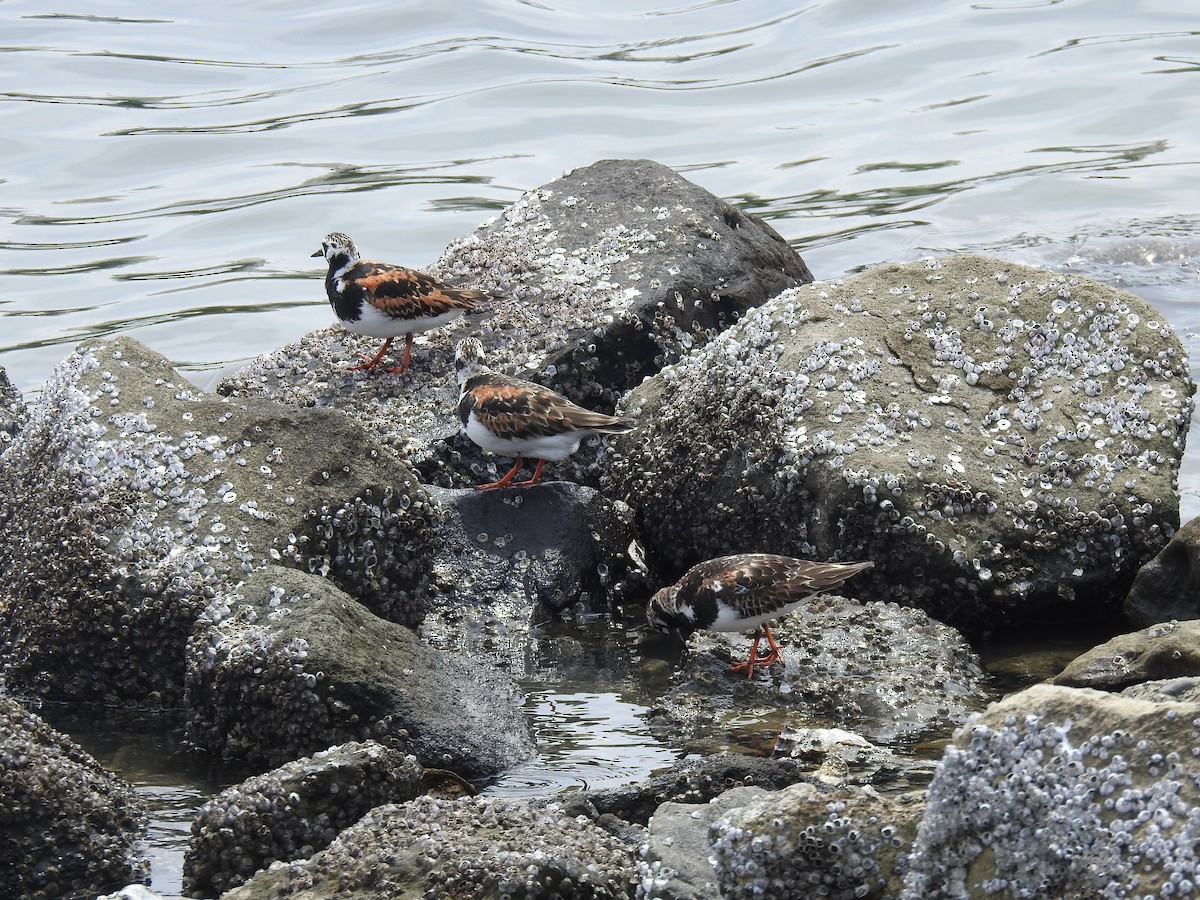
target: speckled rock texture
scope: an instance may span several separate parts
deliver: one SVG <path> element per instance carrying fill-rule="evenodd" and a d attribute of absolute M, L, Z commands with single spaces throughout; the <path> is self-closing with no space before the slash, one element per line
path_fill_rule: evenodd
<path fill-rule="evenodd" d="M 1200 677 L 1193 676 L 1141 682 L 1126 688 L 1120 692 L 1121 696 L 1136 699 L 1160 701 L 1172 701 L 1200 703 Z"/>
<path fill-rule="evenodd" d="M 377 349 L 378 340 L 348 335 L 340 326 L 312 334 L 257 361 L 220 384 L 221 394 L 269 397 L 300 406 L 335 406 L 352 414 L 382 440 L 413 461 L 425 483 L 461 488 L 495 479 L 496 461 L 458 433 L 453 343 L 470 333 L 480 336 L 492 368 L 550 385 L 582 405 L 610 411 L 624 390 L 735 322 L 741 312 L 788 287 L 813 280 L 802 260 L 778 234 L 756 217 L 743 213 L 664 166 L 648 160 L 604 160 L 532 190 L 476 232 L 452 244 L 427 271 L 456 283 L 504 294 L 483 313 L 418 338 L 412 373 L 400 379 L 346 371 L 360 352 Z M 601 441 L 589 441 L 571 460 L 548 468 L 547 476 L 594 483 L 603 464 L 596 461 Z M 373 247 L 358 237 L 366 256 L 404 263 L 394 248 Z M 321 275 L 313 272 L 313 302 L 324 303 Z"/>
<path fill-rule="evenodd" d="M 1138 701 L 1093 690 L 1039 685 L 998 702 L 971 726 L 962 729 L 944 756 L 928 792 L 928 804 L 908 866 L 902 899 L 1055 897 L 1112 898 L 1187 896 L 1195 895 L 1200 837 L 1200 709 L 1195 703 Z"/>
<path fill-rule="evenodd" d="M 731 552 L 762 551 L 825 559 L 874 559 L 876 568 L 855 581 L 863 596 L 915 605 L 965 630 L 980 631 L 1069 607 L 1088 617 L 1117 611 L 1139 566 L 1159 552 L 1178 526 L 1177 471 L 1192 410 L 1193 388 L 1181 342 L 1159 314 L 1138 297 L 1089 280 L 966 254 L 923 264 L 883 265 L 851 279 L 792 288 L 745 315 L 739 324 L 637 388 L 623 406 L 642 424 L 612 441 L 601 489 L 614 496 L 634 496 L 650 562 L 670 581 L 699 561 Z"/>
<path fill-rule="evenodd" d="M 721 898 L 728 900 L 769 897 L 787 897 L 890 900 L 898 895 L 905 856 L 915 836 L 925 797 L 919 793 L 886 799 L 867 787 L 830 787 L 801 782 L 731 810 L 710 825 L 709 838 Z"/>
<path fill-rule="evenodd" d="M 729 789 L 704 803 L 663 802 L 655 811 L 650 821 L 643 860 L 639 862 L 644 896 L 656 900 L 721 900 L 709 839 L 709 828 L 718 819 L 730 811 L 768 796 L 768 791 L 758 787 L 737 787 Z"/>
<path fill-rule="evenodd" d="M 1054 684 L 1070 687 L 1085 687 L 1117 692 L 1137 683 L 1200 675 L 1200 620 L 1183 622 L 1169 622 L 1151 626 L 1136 632 L 1117 636 L 1077 657 L 1053 680 Z"/>
<path fill-rule="evenodd" d="M 583 900 L 633 900 L 637 889 L 636 849 L 608 834 L 585 817 L 568 815 L 559 805 L 490 797 L 479 797 L 455 801 L 421 798 L 405 804 L 378 807 L 338 837 L 329 848 L 309 860 L 277 865 L 224 895 L 222 900 L 340 897 L 350 900 L 429 900 L 433 898 L 531 898 L 579 898 Z"/>
<path fill-rule="evenodd" d="M 19 391 L 11 382 L 4 367 L 0 365 L 0 455 L 4 452 L 23 427 L 28 417 L 28 412 Z"/>
<path fill-rule="evenodd" d="M 1200 833 L 1200 705 L 1193 703 L 1143 701 L 1090 690 L 1038 685 L 995 704 L 977 722 L 961 730 L 937 770 L 905 878 L 904 900 L 931 900 L 987 896 L 998 900 L 1046 896 L 1081 898 L 1133 898 L 1195 894 Z"/>
<path fill-rule="evenodd" d="M 256 573 L 236 591 L 220 595 L 202 615 L 188 649 L 187 692 L 187 736 L 194 746 L 254 768 L 270 768 L 339 743 L 371 739 L 408 750 L 425 766 L 449 769 L 469 779 L 484 779 L 531 756 L 535 749 L 514 682 L 485 662 L 442 652 L 423 644 L 410 629 L 375 616 L 325 579 L 287 568 L 270 567 Z"/>
<path fill-rule="evenodd" d="M 65 897 L 92 896 L 149 878 L 148 864 L 140 855 L 138 844 L 147 823 L 146 807 L 129 784 L 109 773 L 77 745 L 12 700 L 0 696 L 0 896 L 30 900 L 58 900 Z"/>
<path fill-rule="evenodd" d="M 1124 611 L 1127 621 L 1135 627 L 1142 627 L 1162 622 L 1200 618 L 1200 518 L 1189 521 L 1181 527 L 1157 556 L 1139 569 L 1124 603 Z"/>
<path fill-rule="evenodd" d="M 423 588 L 440 514 L 407 466 L 377 444 L 363 429 L 335 410 L 300 410 L 266 401 L 227 401 L 192 387 L 162 357 L 129 338 L 84 344 L 58 367 L 33 407 L 31 418 L 4 455 L 0 476 L 0 570 L 8 575 L 0 586 L 0 664 L 11 688 L 46 697 L 173 705 L 183 688 L 183 646 L 197 616 L 216 593 L 268 563 L 277 562 L 325 574 L 379 614 L 414 626 L 425 612 Z"/>
<path fill-rule="evenodd" d="M 425 771 L 415 757 L 372 741 L 335 746 L 228 788 L 202 806 L 192 823 L 188 848 L 183 865 L 183 886 L 186 897 L 213 897 L 241 883 L 273 861 L 306 858 L 328 846 L 341 830 L 355 823 L 374 806 L 411 800 L 425 792 Z"/>
<path fill-rule="evenodd" d="M 752 644 L 749 635 L 698 632 L 692 636 L 668 690 L 646 716 L 651 731 L 691 751 L 702 752 L 738 733 L 740 745 L 751 739 L 743 730 L 747 721 L 776 719 L 785 711 L 810 724 L 850 728 L 872 741 L 887 743 L 909 740 L 965 722 L 987 700 L 986 677 L 977 659 L 960 634 L 918 610 L 885 603 L 864 604 L 837 595 L 822 594 L 771 628 L 783 647 L 783 662 L 756 672 L 753 679 L 728 671 L 731 662 L 745 660 Z M 773 742 L 779 728 L 761 734 L 761 740 Z"/>
<path fill-rule="evenodd" d="M 630 506 L 610 500 L 591 488 L 567 482 L 549 482 L 532 489 L 480 492 L 431 487 L 430 492 L 446 514 L 430 578 L 434 594 L 420 634 L 435 646 L 477 658 L 487 658 L 508 671 L 521 671 L 531 651 L 530 628 L 553 619 L 577 621 L 605 613 L 633 598 L 643 600 L 648 590 L 638 566 L 640 559 Z"/>

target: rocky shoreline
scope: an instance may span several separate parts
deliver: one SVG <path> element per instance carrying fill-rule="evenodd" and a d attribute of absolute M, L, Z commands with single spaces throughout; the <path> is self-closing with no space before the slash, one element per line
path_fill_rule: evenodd
<path fill-rule="evenodd" d="M 183 710 L 189 747 L 254 773 L 198 811 L 185 867 L 185 893 L 199 897 L 791 897 L 870 897 L 1181 896 L 1196 891 L 1200 715 L 1195 619 L 1196 523 L 1180 528 L 1177 477 L 1195 392 L 1181 343 L 1159 313 L 1136 296 L 1081 278 L 970 255 L 869 269 L 857 277 L 821 283 L 775 231 L 652 161 L 604 160 L 540 187 L 448 250 L 430 272 L 504 296 L 485 313 L 432 333 L 412 372 L 400 379 L 346 370 L 371 341 L 331 327 L 261 358 L 208 393 L 191 386 L 162 356 L 127 338 L 85 342 L 62 363 L 31 407 L 0 377 L 0 678 L 0 822 L 7 834 L 0 894 L 41 898 L 94 895 L 146 882 L 137 843 L 146 818 L 127 787 L 17 700 Z M 786 661 L 748 682 L 725 672 L 746 636 L 696 634 L 646 723 L 666 745 L 694 755 L 642 784 L 522 800 L 477 796 L 476 787 L 538 752 L 513 677 L 530 651 L 532 622 L 636 612 L 655 590 L 701 559 L 747 550 L 876 563 L 847 596 L 822 596 L 778 626 Z M 544 383 L 590 407 L 637 417 L 635 431 L 587 445 L 535 489 L 474 492 L 499 464 L 459 433 L 451 347 L 468 333 L 480 337 L 495 368 Z M 1060 621 L 1111 622 L 1114 640 L 1075 661 L 1055 679 L 987 705 L 992 688 L 971 642 Z M 773 752 L 757 758 L 710 751 L 745 720 L 771 724 Z M 897 788 L 921 764 L 902 748 L 954 733 L 925 790 Z"/>

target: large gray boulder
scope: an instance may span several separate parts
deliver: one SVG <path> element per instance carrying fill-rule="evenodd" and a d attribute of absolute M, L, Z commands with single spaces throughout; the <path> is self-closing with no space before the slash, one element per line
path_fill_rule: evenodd
<path fill-rule="evenodd" d="M 0 471 L 0 613 L 0 667 L 11 688 L 55 698 L 174 704 L 183 692 L 184 645 L 197 616 L 217 593 L 271 562 L 323 573 L 380 615 L 415 626 L 424 614 L 424 584 L 440 514 L 408 467 L 351 420 L 335 410 L 302 410 L 262 400 L 224 400 L 189 385 L 164 358 L 129 338 L 84 344 L 60 365 L 38 399 L 30 419 L 7 450 Z"/>
<path fill-rule="evenodd" d="M 733 207 L 662 165 L 648 160 L 603 160 L 530 191 L 476 232 L 453 244 L 426 270 L 455 283 L 488 289 L 502 296 L 482 314 L 420 337 L 412 374 L 400 379 L 346 371 L 358 352 L 377 349 L 378 341 L 349 335 L 339 327 L 318 332 L 265 356 L 223 381 L 217 390 L 232 396 L 266 396 L 298 406 L 336 406 L 353 414 L 384 442 L 414 462 L 424 483 L 463 488 L 480 482 L 475 471 L 492 460 L 458 433 L 453 362 L 454 342 L 469 333 L 480 337 L 493 368 L 550 385 L 585 406 L 609 411 L 627 389 L 735 322 L 743 312 L 788 287 L 813 280 L 802 259 L 764 222 Z M 595 443 L 588 443 L 571 461 L 552 468 L 546 476 L 596 482 Z M 361 247 L 368 256 L 401 262 L 393 249 Z M 320 303 L 322 280 L 313 275 L 313 298 Z"/>
<path fill-rule="evenodd" d="M 423 766 L 449 769 L 469 779 L 484 779 L 532 756 L 535 750 L 514 683 L 487 663 L 439 651 L 422 643 L 410 629 L 378 617 L 322 577 L 273 566 L 257 572 L 235 591 L 220 595 L 200 619 L 189 647 L 187 677 L 188 737 L 192 744 L 224 759 L 266 769 L 340 743 L 373 739 L 414 754 Z"/>
<path fill-rule="evenodd" d="M 429 897 L 494 898 L 518 896 L 532 898 L 580 898 L 584 900 L 632 900 L 637 894 L 636 848 L 619 841 L 583 816 L 572 815 L 558 804 L 479 796 L 455 801 L 422 797 L 408 803 L 380 806 L 344 832 L 325 850 L 310 859 L 274 866 L 224 895 L 222 900 L 275 900 L 340 896 L 394 900 L 422 900 Z"/>
<path fill-rule="evenodd" d="M 538 643 L 530 640 L 531 627 L 554 618 L 580 620 L 612 612 L 616 606 L 646 593 L 631 509 L 626 504 L 606 498 L 592 488 L 567 482 L 550 482 L 533 489 L 477 492 L 473 490 L 430 488 L 432 495 L 446 514 L 440 542 L 432 563 L 431 586 L 436 592 L 420 634 L 435 646 L 490 660 L 506 670 L 523 671 Z"/>
<path fill-rule="evenodd" d="M 922 264 L 883 265 L 851 279 L 790 289 L 747 314 L 739 324 L 634 390 L 624 408 L 641 422 L 632 433 L 614 438 L 602 486 L 611 495 L 635 497 L 648 556 L 670 580 L 694 563 L 730 552 L 762 551 L 825 559 L 875 559 L 876 567 L 853 584 L 858 595 L 919 606 L 944 621 L 976 631 L 1066 606 L 1088 617 L 1117 610 L 1138 568 L 1160 551 L 1179 524 L 1176 477 L 1191 414 L 1193 386 L 1181 342 L 1162 317 L 1139 297 L 1084 279 L 977 256 L 959 256 Z"/>
<path fill-rule="evenodd" d="M 1124 603 L 1125 618 L 1135 627 L 1143 627 L 1162 622 L 1200 618 L 1200 517 L 1183 525 L 1174 535 L 1160 553 L 1139 569 Z"/>
<path fill-rule="evenodd" d="M 428 791 L 432 781 L 415 757 L 372 741 L 340 745 L 293 762 L 224 790 L 202 806 L 193 821 L 183 868 L 184 895 L 196 897 L 215 896 L 239 884 L 274 861 L 307 858 L 328 846 L 341 830 L 353 824 L 375 806 L 411 800 Z"/>
<path fill-rule="evenodd" d="M 1162 897 L 1194 890 L 1200 843 L 1200 767 L 1194 750 L 1200 741 L 1200 708 L 1194 703 L 1138 700 L 1092 690 L 1039 685 L 998 702 L 973 724 L 961 730 L 945 754 L 928 792 L 927 805 L 907 867 L 903 900 L 934 900 L 969 897 Z"/>
<path fill-rule="evenodd" d="M 128 783 L 108 772 L 76 744 L 7 697 L 0 697 L 0 896 L 33 900 L 57 900 L 64 897 L 89 896 L 118 889 L 132 882 L 148 880 L 149 870 L 139 845 L 147 822 L 147 808 Z"/>

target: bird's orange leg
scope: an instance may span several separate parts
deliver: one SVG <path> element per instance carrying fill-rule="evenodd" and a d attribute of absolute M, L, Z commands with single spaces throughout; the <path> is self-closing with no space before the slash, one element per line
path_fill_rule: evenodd
<path fill-rule="evenodd" d="M 514 465 L 510 471 L 502 478 L 495 482 L 477 486 L 475 490 L 486 490 L 510 486 L 513 479 L 523 466 L 524 460 L 522 457 L 517 457 Z"/>
<path fill-rule="evenodd" d="M 540 482 L 545 461 L 546 460 L 538 460 L 533 476 L 528 480 L 514 484 L 514 486 L 519 486 L 523 487 L 536 485 Z"/>
<path fill-rule="evenodd" d="M 763 631 L 767 639 L 769 648 L 768 653 L 755 661 L 757 665 L 770 665 L 782 659 L 781 648 L 775 640 L 768 626 L 764 624 Z"/>
<path fill-rule="evenodd" d="M 748 658 L 745 662 L 738 663 L 731 666 L 729 671 L 734 672 L 740 672 L 744 670 L 747 672 L 747 679 L 753 676 L 754 667 L 758 661 L 758 649 L 763 629 L 761 628 L 755 632 L 753 645 Z"/>
<path fill-rule="evenodd" d="M 374 358 L 370 358 L 364 354 L 360 354 L 360 358 L 367 360 L 363 363 L 349 368 L 349 371 L 365 370 L 369 372 L 375 369 L 384 355 L 391 346 L 393 339 L 388 337 Z"/>
<path fill-rule="evenodd" d="M 392 367 L 386 370 L 388 374 L 398 375 L 406 373 L 410 365 L 413 339 L 411 334 L 406 334 L 404 359 L 402 364 L 398 366 Z"/>
<path fill-rule="evenodd" d="M 782 660 L 781 649 L 775 640 L 768 626 L 764 625 L 755 632 L 754 641 L 747 661 L 731 666 L 730 671 L 735 672 L 747 671 L 747 678 L 751 678 L 756 666 L 767 666 Z M 764 635 L 768 641 L 768 651 L 764 656 L 758 657 L 758 649 L 760 641 Z"/>

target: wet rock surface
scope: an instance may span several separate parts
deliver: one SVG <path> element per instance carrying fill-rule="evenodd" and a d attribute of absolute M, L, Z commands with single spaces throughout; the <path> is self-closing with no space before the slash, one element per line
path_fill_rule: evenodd
<path fill-rule="evenodd" d="M 1136 627 L 1143 627 L 1162 622 L 1200 618 L 1200 519 L 1193 519 L 1180 528 L 1158 555 L 1140 568 L 1125 600 L 1123 610 L 1127 621 Z"/>
<path fill-rule="evenodd" d="M 1077 897 L 1166 896 L 1194 883 L 1200 827 L 1197 760 L 1200 730 L 1196 704 L 1136 700 L 1092 690 L 1041 685 L 1006 698 L 961 732 L 944 756 L 928 792 L 928 801 L 905 878 L 904 900 L 987 895 L 1002 898 L 1036 896 Z"/>
<path fill-rule="evenodd" d="M 441 652 L 423 644 L 409 628 L 376 617 L 324 578 L 272 566 L 255 574 L 240 589 L 219 597 L 202 616 L 189 649 L 187 679 L 188 737 L 195 746 L 250 767 L 268 768 L 344 742 L 374 739 L 414 754 L 424 766 L 449 769 L 469 779 L 486 778 L 533 755 L 534 747 L 514 683 L 487 663 Z"/>
<path fill-rule="evenodd" d="M 852 279 L 793 288 L 764 303 L 720 336 L 637 388 L 623 406 L 642 423 L 632 433 L 614 438 L 602 488 L 614 496 L 638 496 L 638 517 L 650 560 L 670 581 L 701 559 L 748 550 L 839 560 L 872 558 L 878 565 L 855 583 L 862 596 L 919 606 L 945 622 L 976 632 L 1070 607 L 1092 616 L 1115 614 L 1139 566 L 1159 552 L 1179 525 L 1175 478 L 1191 413 L 1192 383 L 1181 342 L 1157 312 L 1138 297 L 1091 281 L 976 256 L 957 256 L 924 264 L 882 265 Z"/>
<path fill-rule="evenodd" d="M 30 420 L 6 452 L 0 476 L 0 568 L 8 574 L 0 588 L 0 639 L 7 649 L 0 662 L 11 687 L 53 698 L 174 705 L 182 694 L 185 641 L 198 614 L 219 591 L 273 561 L 323 573 L 382 615 L 414 626 L 424 614 L 424 583 L 438 514 L 407 466 L 393 458 L 348 418 L 333 410 L 299 410 L 265 401 L 226 401 L 192 387 L 160 356 L 133 340 L 118 338 L 83 346 L 62 363 L 34 406 Z"/>
<path fill-rule="evenodd" d="M 585 796 L 599 813 L 609 813 L 629 822 L 645 825 L 661 804 L 671 802 L 696 805 L 706 803 L 736 787 L 781 788 L 804 777 L 807 767 L 795 759 L 772 759 L 740 753 L 717 753 L 700 758 L 681 761 L 666 771 L 639 782 L 610 789 L 585 791 Z"/>
<path fill-rule="evenodd" d="M 412 900 L 433 896 L 462 897 L 575 897 L 602 900 L 635 897 L 637 882 L 637 849 L 614 837 L 583 816 L 569 815 L 557 804 L 479 797 L 454 801 L 421 798 L 406 804 L 379 806 L 310 860 L 276 866 L 224 895 L 224 900 L 265 900 L 269 898 L 340 896 L 386 900 Z"/>
<path fill-rule="evenodd" d="M 146 808 L 129 784 L 108 772 L 79 746 L 14 701 L 0 695 L 0 861 L 0 896 L 44 900 L 99 894 L 148 878 L 148 865 L 138 845 L 146 824 Z"/>
<path fill-rule="evenodd" d="M 1085 687 L 1116 692 L 1138 683 L 1188 676 L 1200 676 L 1200 621 L 1162 623 L 1131 633 L 1117 636 L 1076 658 L 1053 680 L 1054 684 L 1070 687 Z"/>
<path fill-rule="evenodd" d="M 491 660 L 505 670 L 516 671 L 529 651 L 531 628 L 557 618 L 593 617 L 608 614 L 618 605 L 638 599 L 638 588 L 644 589 L 630 507 L 618 501 L 612 501 L 590 488 L 566 482 L 549 482 L 525 490 L 489 491 L 430 489 L 445 515 L 430 581 L 435 592 L 420 634 L 437 647 Z"/>
<path fill-rule="evenodd" d="M 954 727 L 980 708 L 987 698 L 986 676 L 973 652 L 959 634 L 917 610 L 881 603 L 864 604 L 836 595 L 820 595 L 771 629 L 783 646 L 783 661 L 751 679 L 729 672 L 730 663 L 746 659 L 751 638 L 739 634 L 699 632 L 692 636 L 669 689 L 647 718 L 652 731 L 693 750 L 704 750 L 712 736 L 725 734 L 738 722 L 754 721 L 767 726 L 759 740 L 742 732 L 738 738 L 751 745 L 766 741 L 768 753 L 786 714 L 809 724 L 827 724 L 852 729 L 872 741 L 888 743 Z"/>
<path fill-rule="evenodd" d="M 273 861 L 307 858 L 326 847 L 343 830 L 376 806 L 410 800 L 426 792 L 429 786 L 425 770 L 412 755 L 370 741 L 333 747 L 228 788 L 204 805 L 193 821 L 188 851 L 184 861 L 184 895 L 195 897 L 214 897 L 241 883 Z"/>

